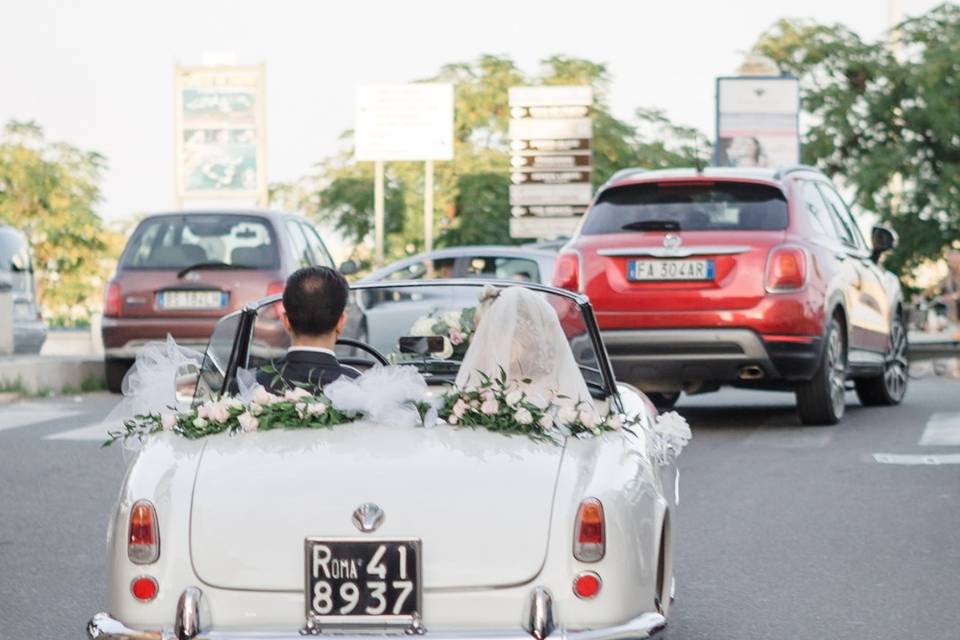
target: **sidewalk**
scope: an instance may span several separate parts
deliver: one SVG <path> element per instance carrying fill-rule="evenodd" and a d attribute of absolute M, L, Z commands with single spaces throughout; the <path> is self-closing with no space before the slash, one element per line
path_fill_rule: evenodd
<path fill-rule="evenodd" d="M 103 389 L 105 384 L 103 358 L 92 356 L 73 356 L 67 355 L 53 356 L 31 355 L 17 355 L 13 356 L 0 357 L 0 393 L 23 395 L 42 395 L 50 393 L 74 393 Z"/>

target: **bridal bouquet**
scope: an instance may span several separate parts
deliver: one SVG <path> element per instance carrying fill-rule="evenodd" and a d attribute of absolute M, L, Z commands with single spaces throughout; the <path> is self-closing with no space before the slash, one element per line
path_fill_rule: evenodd
<path fill-rule="evenodd" d="M 469 346 L 474 330 L 475 307 L 469 307 L 458 311 L 448 311 L 442 312 L 435 310 L 417 319 L 409 330 L 409 335 L 421 337 L 432 336 L 441 336 L 447 338 L 449 345 L 446 353 L 440 354 L 444 359 L 462 360 Z"/>
<path fill-rule="evenodd" d="M 571 399 L 561 396 L 545 398 L 535 394 L 529 394 L 520 386 L 508 383 L 506 374 L 502 368 L 498 376 L 492 378 L 478 371 L 481 382 L 477 386 L 462 390 L 455 387 L 443 396 L 438 415 L 450 425 L 461 427 L 482 427 L 494 432 L 525 435 L 535 440 L 546 440 L 555 441 L 566 436 L 583 438 L 621 430 L 630 431 L 630 425 L 624 425 L 619 415 L 614 413 L 599 417 L 589 401 L 575 402 Z M 521 384 L 529 384 L 531 380 L 522 380 Z"/>

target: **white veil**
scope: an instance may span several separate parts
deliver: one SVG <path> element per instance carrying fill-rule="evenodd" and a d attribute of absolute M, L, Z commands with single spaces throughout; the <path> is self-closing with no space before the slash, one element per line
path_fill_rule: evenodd
<path fill-rule="evenodd" d="M 458 388 L 465 389 L 478 386 L 483 380 L 478 372 L 493 378 L 499 375 L 500 367 L 506 372 L 508 382 L 520 385 L 522 380 L 529 379 L 529 383 L 522 385 L 527 394 L 549 400 L 556 395 L 566 396 L 574 404 L 583 401 L 592 406 L 590 394 L 554 309 L 541 295 L 523 287 L 508 287 L 500 291 L 491 304 L 480 316 L 479 324 L 461 365 L 456 381 Z M 490 297 L 486 287 L 482 298 Z"/>

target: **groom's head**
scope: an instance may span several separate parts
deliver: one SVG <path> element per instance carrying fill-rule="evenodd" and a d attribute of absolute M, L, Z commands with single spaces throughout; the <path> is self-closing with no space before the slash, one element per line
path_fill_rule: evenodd
<path fill-rule="evenodd" d="M 285 313 L 285 326 L 295 338 L 304 338 L 319 337 L 340 334 L 346 321 L 345 308 L 349 293 L 349 287 L 343 276 L 337 271 L 328 267 L 316 266 L 302 268 L 291 274 L 287 280 L 283 295 L 283 305 Z"/>

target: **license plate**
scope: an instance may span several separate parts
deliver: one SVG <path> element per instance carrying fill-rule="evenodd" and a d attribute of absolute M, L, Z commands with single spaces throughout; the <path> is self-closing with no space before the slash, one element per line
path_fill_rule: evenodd
<path fill-rule="evenodd" d="M 715 271 L 714 261 L 710 259 L 694 260 L 669 259 L 665 260 L 632 260 L 628 262 L 627 278 L 632 281 L 665 281 L 688 280 L 713 280 Z"/>
<path fill-rule="evenodd" d="M 305 543 L 306 587 L 306 615 L 308 628 L 347 624 L 387 626 L 399 625 L 416 627 L 422 617 L 421 562 L 421 543 L 418 539 L 371 540 L 324 538 L 306 538 Z"/>
<path fill-rule="evenodd" d="M 180 290 L 178 291 L 165 291 L 158 293 L 158 308 L 168 310 L 187 310 L 218 309 L 226 306 L 228 296 L 226 292 L 211 290 Z"/>

